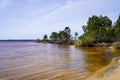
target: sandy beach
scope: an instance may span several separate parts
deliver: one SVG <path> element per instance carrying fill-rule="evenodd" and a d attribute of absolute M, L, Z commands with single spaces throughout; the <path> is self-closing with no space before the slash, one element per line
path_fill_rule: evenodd
<path fill-rule="evenodd" d="M 111 63 L 105 67 L 97 71 L 91 76 L 86 80 L 120 80 L 120 57 L 118 57 L 113 59 L 112 59 Z"/>

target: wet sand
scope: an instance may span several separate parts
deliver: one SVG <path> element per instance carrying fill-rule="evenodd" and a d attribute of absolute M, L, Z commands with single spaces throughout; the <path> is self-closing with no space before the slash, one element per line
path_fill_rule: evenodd
<path fill-rule="evenodd" d="M 113 58 L 110 64 L 103 68 L 97 71 L 91 76 L 86 80 L 120 80 L 120 57 L 115 57 L 117 58 Z"/>

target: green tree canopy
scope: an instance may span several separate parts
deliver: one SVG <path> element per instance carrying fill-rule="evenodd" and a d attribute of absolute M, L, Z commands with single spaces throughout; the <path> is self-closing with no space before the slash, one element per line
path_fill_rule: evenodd
<path fill-rule="evenodd" d="M 52 32 L 51 36 L 50 37 L 51 40 L 56 41 L 58 37 L 58 36 L 57 32 Z"/>
<path fill-rule="evenodd" d="M 78 33 L 76 32 L 74 33 L 75 39 L 76 40 L 78 36 Z"/>
<path fill-rule="evenodd" d="M 88 24 L 83 26 L 84 36 L 90 37 L 88 35 L 88 33 L 91 37 L 92 35 L 92 39 L 93 37 L 95 41 L 93 42 L 105 42 L 109 40 L 108 36 L 109 37 L 108 35 L 110 30 L 111 32 L 112 26 L 112 21 L 106 16 L 99 15 L 101 16 L 92 15 L 94 16 L 90 17 L 89 18 L 87 23 Z"/>
<path fill-rule="evenodd" d="M 44 41 L 48 40 L 48 36 L 46 34 L 43 36 L 43 40 L 46 40 Z"/>
<path fill-rule="evenodd" d="M 64 31 L 68 34 L 72 33 L 71 32 L 71 29 L 69 27 L 65 27 Z"/>
<path fill-rule="evenodd" d="M 117 20 L 114 25 L 113 29 L 115 36 L 116 39 L 119 40 L 120 40 L 120 14 Z"/>
<path fill-rule="evenodd" d="M 57 42 L 65 44 L 70 42 L 69 41 L 71 40 L 71 36 L 70 32 L 71 34 L 71 29 L 69 27 L 65 27 L 64 30 L 57 32 L 59 33 L 55 32 L 52 32 L 50 38 L 51 40 Z"/>

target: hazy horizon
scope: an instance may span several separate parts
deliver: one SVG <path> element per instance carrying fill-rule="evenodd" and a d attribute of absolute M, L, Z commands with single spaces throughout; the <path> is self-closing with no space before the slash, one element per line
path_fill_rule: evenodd
<path fill-rule="evenodd" d="M 114 23 L 117 19 L 120 13 L 120 5 L 119 7 L 120 1 L 116 0 L 88 0 L 90 1 L 86 0 L 33 0 L 0 0 L 0 40 L 17 39 L 35 39 L 39 38 L 42 39 L 43 35 L 46 34 L 49 36 L 51 32 L 55 31 L 57 32 L 64 29 L 67 25 L 68 26 L 70 27 L 72 32 L 71 34 L 75 34 L 73 33 L 78 31 L 79 35 L 83 34 L 82 28 L 83 27 L 81 26 L 86 24 L 89 17 L 93 15 L 95 15 L 100 16 L 98 15 L 108 16 L 113 22 Z"/>

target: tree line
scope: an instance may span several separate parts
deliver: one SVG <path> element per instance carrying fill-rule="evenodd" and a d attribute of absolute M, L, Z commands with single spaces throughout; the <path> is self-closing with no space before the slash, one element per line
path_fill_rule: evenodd
<path fill-rule="evenodd" d="M 115 23 L 113 24 L 112 25 L 112 20 L 106 16 L 101 16 L 103 15 L 98 16 L 94 15 L 93 16 L 88 18 L 88 20 L 87 25 L 83 25 L 82 28 L 84 32 L 84 34 L 80 36 L 78 42 L 77 40 L 75 44 L 79 46 L 88 46 L 92 44 L 93 43 L 110 43 L 118 41 L 120 41 L 120 14 L 119 16 Z"/>
<path fill-rule="evenodd" d="M 71 36 L 71 31 L 70 27 L 65 27 L 64 30 L 62 30 L 58 32 L 52 32 L 49 38 L 46 34 L 43 36 L 43 40 L 37 39 L 37 42 L 41 42 L 41 41 L 54 43 L 67 44 L 74 43 L 74 40 L 75 42 L 75 45 L 80 46 L 91 46 L 92 44 L 101 43 L 110 43 L 118 41 L 120 41 L 120 14 L 119 16 L 115 23 L 113 24 L 111 19 L 107 16 L 101 16 L 103 15 L 98 16 L 94 15 L 90 17 L 89 17 L 86 25 L 83 25 L 82 28 L 84 32 L 78 39 L 78 41 L 77 39 L 78 35 L 78 34 L 76 31 L 74 34 L 74 39 L 72 35 Z M 76 42 L 75 40 L 77 40 Z"/>
<path fill-rule="evenodd" d="M 50 43 L 57 43 L 57 44 L 73 44 L 75 39 L 76 40 L 78 36 L 78 33 L 77 32 L 74 33 L 74 37 L 71 35 L 71 30 L 70 27 L 65 27 L 65 29 L 58 32 L 53 32 L 51 33 L 50 37 L 47 36 L 47 34 L 46 34 L 43 36 L 43 40 L 37 39 L 37 42 L 50 42 Z M 49 39 L 48 39 L 49 38 Z"/>

